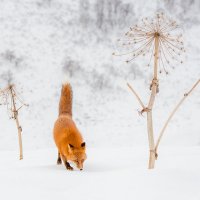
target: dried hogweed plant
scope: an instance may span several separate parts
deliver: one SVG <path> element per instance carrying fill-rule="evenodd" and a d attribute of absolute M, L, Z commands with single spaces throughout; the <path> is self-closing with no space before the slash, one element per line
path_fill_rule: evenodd
<path fill-rule="evenodd" d="M 149 150 L 150 151 L 149 158 L 149 169 L 154 168 L 155 162 L 158 156 L 157 152 L 158 146 L 165 130 L 169 122 L 175 113 L 178 108 L 195 87 L 199 84 L 200 80 L 198 80 L 189 92 L 185 94 L 183 98 L 177 105 L 170 115 L 168 119 L 160 133 L 159 137 L 155 145 L 153 126 L 152 112 L 155 100 L 156 95 L 159 91 L 159 86 L 158 73 L 164 72 L 168 74 L 170 68 L 174 68 L 178 63 L 183 64 L 183 55 L 185 51 L 182 34 L 180 33 L 180 29 L 177 22 L 167 17 L 163 13 L 159 13 L 153 18 L 145 18 L 141 20 L 138 24 L 130 28 L 129 32 L 126 32 L 123 38 L 118 40 L 118 51 L 121 53 L 113 53 L 113 55 L 118 56 L 126 56 L 127 58 L 126 62 L 128 63 L 132 61 L 138 57 L 149 57 L 147 66 L 149 67 L 153 66 L 153 77 L 150 86 L 151 94 L 147 106 L 144 105 L 141 99 L 131 85 L 127 83 L 128 86 L 135 96 L 139 102 L 142 108 L 141 113 L 147 112 L 147 126 L 148 130 Z"/>
<path fill-rule="evenodd" d="M 23 159 L 23 155 L 22 140 L 22 127 L 20 126 L 18 117 L 19 111 L 23 106 L 27 106 L 29 105 L 25 104 L 16 90 L 15 86 L 13 84 L 9 84 L 5 89 L 1 90 L 0 89 L 0 93 L 2 104 L 7 106 L 7 108 L 8 114 L 10 118 L 15 120 L 18 131 L 19 148 L 20 152 L 20 160 Z"/>

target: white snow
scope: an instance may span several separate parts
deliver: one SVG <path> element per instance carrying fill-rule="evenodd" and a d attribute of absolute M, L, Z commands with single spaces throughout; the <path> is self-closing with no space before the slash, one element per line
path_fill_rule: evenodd
<path fill-rule="evenodd" d="M 195 200 L 199 200 L 200 196 L 200 192 L 199 188 L 200 182 L 200 164 L 199 160 L 200 156 L 200 147 L 180 148 L 163 148 L 160 157 L 156 163 L 156 170 L 147 170 L 146 166 L 147 164 L 146 148 L 138 147 L 133 148 L 88 148 L 88 160 L 85 162 L 84 171 L 67 171 L 63 165 L 59 166 L 55 165 L 57 152 L 51 149 L 32 151 L 26 151 L 24 160 L 18 161 L 16 157 L 16 152 L 0 152 L 0 167 L 0 183 L 1 189 L 0 193 L 1 199 L 7 200 L 14 199 L 28 200 L 43 199 L 72 199 L 76 200 L 80 199 L 87 200 L 92 199 L 99 200 L 103 199 L 107 200 L 112 199 L 125 199 L 130 200 L 134 199 L 141 200 L 145 199 L 160 200 L 177 199 L 186 200 L 190 199 Z"/>
<path fill-rule="evenodd" d="M 170 123 L 160 144 L 159 155 L 155 170 L 147 170 L 148 156 L 148 146 L 145 117 L 139 116 L 137 111 L 141 108 L 135 98 L 128 89 L 126 85 L 127 80 L 141 96 L 145 104 L 149 93 L 148 86 L 151 79 L 151 69 L 144 68 L 145 61 L 138 60 L 128 65 L 121 59 L 112 56 L 116 40 L 128 30 L 139 18 L 154 14 L 154 10 L 162 10 L 174 17 L 183 25 L 187 57 L 185 63 L 170 71 L 168 76 L 161 74 L 159 78 L 160 84 L 160 91 L 155 103 L 154 118 L 154 126 L 156 138 L 169 114 L 176 104 L 200 76 L 200 31 L 199 0 L 189 1 L 160 1 L 142 0 L 138 1 L 124 0 L 94 0 L 1 0 L 0 8 L 0 89 L 4 88 L 10 78 L 29 107 L 20 109 L 19 119 L 23 132 L 24 160 L 18 161 L 18 140 L 15 122 L 8 118 L 6 106 L 0 105 L 0 199 L 14 199 L 26 200 L 67 198 L 92 200 L 112 199 L 163 200 L 167 199 L 200 200 L 200 125 L 199 120 L 200 98 L 200 87 L 197 87 L 180 108 Z M 88 160 L 86 160 L 84 171 L 67 172 L 63 166 L 56 166 L 57 151 L 52 136 L 52 128 L 58 113 L 58 103 L 62 81 L 71 81 L 74 95 L 73 116 L 87 143 Z"/>

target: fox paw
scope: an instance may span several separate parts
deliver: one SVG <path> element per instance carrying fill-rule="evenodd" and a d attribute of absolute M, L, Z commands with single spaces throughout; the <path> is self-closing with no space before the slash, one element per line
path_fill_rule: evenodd
<path fill-rule="evenodd" d="M 62 164 L 62 160 L 60 159 L 57 160 L 57 165 L 61 165 Z"/>
<path fill-rule="evenodd" d="M 73 167 L 69 166 L 67 166 L 66 169 L 72 171 L 73 169 Z"/>

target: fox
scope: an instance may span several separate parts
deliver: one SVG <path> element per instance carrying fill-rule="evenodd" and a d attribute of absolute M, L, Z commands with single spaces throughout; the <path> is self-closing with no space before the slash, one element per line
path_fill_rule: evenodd
<path fill-rule="evenodd" d="M 54 125 L 53 132 L 54 140 L 58 150 L 58 154 L 57 163 L 59 166 L 63 162 L 67 170 L 73 170 L 69 162 L 72 162 L 79 170 L 83 170 L 83 164 L 87 157 L 86 152 L 86 144 L 83 139 L 83 138 L 74 121 L 72 118 L 72 99 L 73 97 L 71 84 L 67 82 L 62 85 L 61 93 L 60 97 L 59 106 L 59 114 L 57 120 L 56 120 Z"/>

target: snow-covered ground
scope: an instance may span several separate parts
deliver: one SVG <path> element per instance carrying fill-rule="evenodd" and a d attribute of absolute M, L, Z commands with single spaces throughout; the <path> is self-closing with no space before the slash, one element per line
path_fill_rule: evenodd
<path fill-rule="evenodd" d="M 163 148 L 160 157 L 156 163 L 156 170 L 146 170 L 147 161 L 146 149 L 141 147 L 134 148 L 88 148 L 88 159 L 85 163 L 84 171 L 66 171 L 63 165 L 59 166 L 55 165 L 57 152 L 51 149 L 32 151 L 27 151 L 25 155 L 26 159 L 18 161 L 14 152 L 0 152 L 0 181 L 1 188 L 0 193 L 1 199 L 8 200 L 14 199 L 27 200 L 57 199 L 92 200 L 90 199 L 99 200 L 122 199 L 133 200 L 131 199 L 143 200 L 147 199 L 154 200 L 161 200 L 177 199 L 186 200 L 190 199 L 195 200 L 200 200 L 200 192 L 199 188 L 200 182 L 200 147 L 186 148 Z"/>
<path fill-rule="evenodd" d="M 18 145 L 17 132 L 14 121 L 10 120 L 7 114 L 6 106 L 0 105 L 0 199 L 43 199 L 68 198 L 93 200 L 100 199 L 185 199 L 200 200 L 200 194 L 198 190 L 200 183 L 200 125 L 199 120 L 200 98 L 200 87 L 196 88 L 192 95 L 187 99 L 171 121 L 161 142 L 158 159 L 155 170 L 147 171 L 148 153 L 148 147 L 145 117 L 139 116 L 137 112 L 140 108 L 135 98 L 127 88 L 126 81 L 130 82 L 142 97 L 143 101 L 147 100 L 149 93 L 148 87 L 151 80 L 151 68 L 145 68 L 145 61 L 137 60 L 127 65 L 125 59 L 113 57 L 112 53 L 115 49 L 116 40 L 128 30 L 139 18 L 154 14 L 154 10 L 162 10 L 174 17 L 183 25 L 186 50 L 186 60 L 183 65 L 177 67 L 173 70 L 169 70 L 169 75 L 161 74 L 159 78 L 160 82 L 160 91 L 155 103 L 154 120 L 154 126 L 156 138 L 170 112 L 182 97 L 200 77 L 200 31 L 199 0 L 154 1 L 148 0 L 133 1 L 129 0 L 42 0 L 1 0 L 0 8 L 0 89 L 4 88 L 10 80 L 15 84 L 23 99 L 30 107 L 20 109 L 19 119 L 23 129 L 24 160 L 18 162 Z M 71 82 L 74 94 L 73 116 L 85 139 L 88 149 L 88 158 L 83 172 L 77 171 L 69 172 L 65 170 L 63 166 L 55 166 L 57 153 L 52 137 L 53 124 L 56 118 L 61 85 L 64 79 Z"/>

